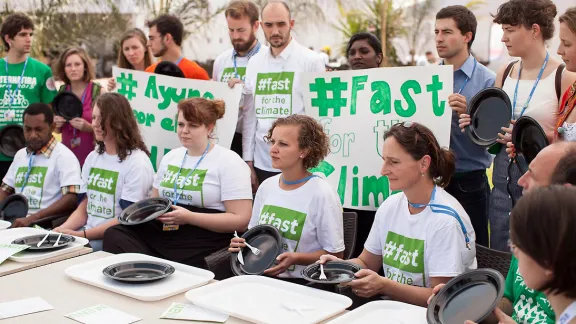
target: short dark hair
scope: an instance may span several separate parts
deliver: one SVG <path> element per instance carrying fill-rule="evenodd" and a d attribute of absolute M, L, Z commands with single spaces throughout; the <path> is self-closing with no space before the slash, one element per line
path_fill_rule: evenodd
<path fill-rule="evenodd" d="M 552 38 L 555 30 L 554 19 L 557 14 L 557 9 L 555 4 L 550 0 L 511 0 L 499 6 L 493 21 L 493 22 L 499 24 L 506 24 L 514 26 L 518 26 L 521 25 L 528 29 L 532 28 L 533 23 L 539 25 L 542 33 L 543 39 L 548 40 Z"/>
<path fill-rule="evenodd" d="M 571 184 L 576 186 L 576 144 L 572 145 L 572 143 L 558 162 L 555 168 L 551 178 L 551 184 Z"/>
<path fill-rule="evenodd" d="M 268 1 L 262 8 L 261 15 L 263 19 L 263 13 L 265 9 L 267 6 L 275 3 L 279 3 L 283 5 L 286 10 L 288 11 L 290 19 L 291 19 L 291 10 L 287 2 L 283 0 L 270 0 L 272 1 Z"/>
<path fill-rule="evenodd" d="M 1 38 L 7 52 L 10 48 L 8 42 L 6 42 L 5 37 L 7 35 L 12 39 L 23 29 L 30 29 L 34 30 L 34 25 L 32 21 L 29 17 L 24 14 L 20 13 L 15 13 L 7 16 L 2 23 L 2 26 L 0 32 Z"/>
<path fill-rule="evenodd" d="M 51 108 L 48 104 L 42 103 L 34 103 L 30 105 L 24 110 L 23 114 L 23 118 L 27 115 L 34 116 L 38 115 L 43 114 L 45 118 L 45 122 L 50 125 L 53 123 L 54 119 L 54 114 Z"/>
<path fill-rule="evenodd" d="M 443 8 L 438 12 L 436 16 L 436 20 L 441 19 L 446 19 L 450 18 L 454 20 L 458 29 L 459 29 L 462 35 L 464 35 L 470 31 L 472 35 L 470 42 L 468 44 L 469 51 L 475 39 L 476 32 L 477 28 L 477 20 L 473 12 L 464 6 L 460 5 L 456 5 Z"/>
<path fill-rule="evenodd" d="M 393 137 L 403 149 L 411 155 L 413 159 L 418 160 L 422 159 L 425 155 L 429 155 L 431 159 L 429 170 L 429 175 L 438 186 L 442 187 L 446 187 L 449 183 L 452 176 L 455 171 L 455 156 L 449 149 L 445 149 L 441 147 L 431 130 L 425 126 L 421 124 L 413 122 L 404 122 L 393 125 L 384 136 L 385 141 L 388 137 Z"/>
<path fill-rule="evenodd" d="M 349 41 L 347 46 L 346 53 L 347 58 L 349 54 L 348 54 L 353 44 L 357 41 L 362 40 L 366 40 L 368 44 L 372 47 L 376 54 L 376 55 L 383 54 L 382 45 L 379 39 L 374 35 L 370 33 L 366 32 L 361 32 L 352 36 Z"/>
<path fill-rule="evenodd" d="M 240 19 L 244 17 L 249 18 L 252 25 L 259 20 L 259 11 L 258 6 L 251 1 L 245 0 L 237 0 L 230 3 L 225 11 L 225 17 L 231 17 L 235 19 Z"/>
<path fill-rule="evenodd" d="M 183 24 L 180 19 L 175 16 L 167 14 L 159 16 L 153 20 L 148 22 L 147 25 L 148 28 L 155 26 L 160 34 L 163 36 L 170 34 L 178 46 L 181 46 L 183 40 L 184 34 L 184 28 Z"/>
<path fill-rule="evenodd" d="M 574 258 L 574 248 L 576 244 L 576 236 L 573 232 L 576 227 L 576 188 L 559 185 L 554 185 L 535 189 L 529 192 L 520 199 L 511 212 L 510 221 L 510 234 L 511 242 L 541 266 L 553 271 L 553 278 L 542 287 L 529 287 L 540 291 L 550 290 L 552 294 L 563 294 L 570 298 L 576 298 L 576 258 Z"/>

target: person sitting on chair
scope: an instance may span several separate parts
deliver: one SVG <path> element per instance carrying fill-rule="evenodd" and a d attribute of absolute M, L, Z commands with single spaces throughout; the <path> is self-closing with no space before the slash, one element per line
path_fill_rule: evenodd
<path fill-rule="evenodd" d="M 49 105 L 42 103 L 33 103 L 23 111 L 24 135 L 27 147 L 18 151 L 7 173 L 2 182 L 0 193 L 0 201 L 15 193 L 24 195 L 28 200 L 28 217 L 15 219 L 11 227 L 26 227 L 47 217 L 71 212 L 75 209 L 77 201 L 77 195 L 80 189 L 81 181 L 80 164 L 75 155 L 65 146 L 57 141 L 52 134 L 55 128 L 54 115 Z"/>

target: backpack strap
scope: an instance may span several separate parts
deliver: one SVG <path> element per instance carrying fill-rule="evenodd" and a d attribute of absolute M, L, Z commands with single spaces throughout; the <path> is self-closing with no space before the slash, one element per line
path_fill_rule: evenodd
<path fill-rule="evenodd" d="M 565 68 L 565 63 L 564 65 L 563 63 L 558 66 L 555 77 L 555 88 L 558 100 L 560 101 L 561 100 L 562 82 L 562 75 Z"/>
<path fill-rule="evenodd" d="M 509 63 L 504 72 L 502 78 L 502 83 L 501 81 L 502 87 L 503 89 L 505 81 L 506 80 L 515 63 L 516 63 L 519 61 L 517 60 Z"/>
<path fill-rule="evenodd" d="M 96 82 L 92 82 L 92 102 L 96 101 L 95 100 L 101 93 L 102 86 L 100 85 Z"/>

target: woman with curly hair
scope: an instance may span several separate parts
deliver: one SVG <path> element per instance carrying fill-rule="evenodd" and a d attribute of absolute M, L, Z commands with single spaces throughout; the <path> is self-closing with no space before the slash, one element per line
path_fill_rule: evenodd
<path fill-rule="evenodd" d="M 267 179 L 258 187 L 248 228 L 263 224 L 268 224 L 277 227 L 283 239 L 284 252 L 277 257 L 277 264 L 265 271 L 265 275 L 301 282 L 301 271 L 305 266 L 314 263 L 321 255 L 329 254 L 342 258 L 344 249 L 342 208 L 337 194 L 326 180 L 312 174 L 307 170 L 318 165 L 329 152 L 329 141 L 321 125 L 311 117 L 300 115 L 292 115 L 275 121 L 265 138 L 270 145 L 270 153 L 273 168 L 281 170 L 280 174 Z M 243 238 L 233 238 L 230 244 L 230 252 L 236 252 L 245 245 Z"/>
<path fill-rule="evenodd" d="M 368 298 L 379 295 L 385 295 L 397 301 L 416 305 L 425 306 L 434 286 L 446 282 L 467 270 L 476 268 L 477 264 L 475 256 L 475 234 L 469 217 L 458 201 L 443 189 L 449 182 L 455 170 L 454 154 L 446 149 L 442 149 L 431 131 L 423 125 L 411 122 L 404 122 L 391 127 L 385 136 L 383 147 L 383 165 L 381 174 L 389 179 L 390 190 L 402 192 L 391 196 L 379 207 L 372 229 L 364 246 L 364 250 L 358 258 L 349 260 L 364 268 L 355 274 L 356 278 L 350 284 L 353 293 L 359 297 Z M 322 256 L 320 263 L 336 259 L 334 256 Z M 384 276 L 377 273 L 382 267 Z"/>
<path fill-rule="evenodd" d="M 178 103 L 178 115 L 177 134 L 182 147 L 172 150 L 162 158 L 152 189 L 152 196 L 169 198 L 173 203 L 173 210 L 163 215 L 156 220 L 135 227 L 119 225 L 106 231 L 104 239 L 104 250 L 113 253 L 142 253 L 197 267 L 207 268 L 204 258 L 210 254 L 228 246 L 230 238 L 235 231 L 245 231 L 250 217 L 252 202 L 252 194 L 249 167 L 238 155 L 229 149 L 216 144 L 211 139 L 216 122 L 224 116 L 226 106 L 222 100 L 210 100 L 202 98 L 184 99 Z"/>
<path fill-rule="evenodd" d="M 87 156 L 82 171 L 82 184 L 80 192 L 85 195 L 77 209 L 70 216 L 66 222 L 54 230 L 59 232 L 89 239 L 93 250 L 101 250 L 104 233 L 109 227 L 118 224 L 117 218 L 126 207 L 133 203 L 146 198 L 153 182 L 154 171 L 149 157 L 149 153 L 144 143 L 132 110 L 128 101 L 125 97 L 116 93 L 106 93 L 97 98 L 94 105 L 92 116 L 92 126 L 97 144 L 96 149 Z"/>

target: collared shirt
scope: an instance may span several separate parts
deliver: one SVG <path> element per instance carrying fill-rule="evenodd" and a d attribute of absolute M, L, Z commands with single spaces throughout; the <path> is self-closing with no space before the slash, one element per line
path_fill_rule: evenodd
<path fill-rule="evenodd" d="M 41 149 L 35 152 L 36 156 L 42 154 L 48 159 L 51 157 L 52 153 L 56 147 L 58 142 L 53 135 L 46 145 L 44 145 Z M 61 187 L 62 196 L 67 194 L 70 193 L 78 194 L 80 190 L 80 185 L 70 185 Z M 9 195 L 15 193 L 15 189 L 12 186 L 8 185 L 4 182 L 1 183 L 0 189 L 9 194 Z M 26 147 L 26 151 L 29 155 L 31 152 Z"/>
<path fill-rule="evenodd" d="M 482 170 L 490 167 L 492 162 L 492 158 L 485 148 L 477 145 L 470 141 L 466 133 L 461 132 L 458 121 L 459 117 L 457 113 L 453 111 L 452 116 L 450 147 L 454 152 L 456 156 L 456 172 L 466 172 Z M 475 72 L 474 69 L 475 59 L 471 54 L 459 70 L 454 71 L 454 82 L 453 93 L 458 93 L 468 78 L 470 78 L 468 82 L 461 93 L 466 99 L 468 104 L 476 94 L 483 89 L 494 86 L 496 74 L 483 65 L 478 61 Z"/>
<path fill-rule="evenodd" d="M 271 50 L 262 50 L 249 61 L 247 68 L 244 92 L 246 96 L 243 131 L 243 157 L 245 161 L 254 161 L 254 166 L 262 170 L 274 172 L 269 152 L 269 146 L 263 139 L 272 124 L 276 119 L 296 114 L 304 114 L 304 89 L 302 89 L 301 80 L 302 73 L 311 72 L 325 72 L 324 60 L 316 53 L 298 43 L 295 39 L 291 39 L 289 43 L 279 55 L 274 56 Z"/>
<path fill-rule="evenodd" d="M 247 53 L 244 55 L 239 55 L 234 48 L 232 51 L 232 57 L 245 57 L 248 59 L 249 59 L 253 56 L 258 53 L 261 48 L 262 47 L 260 42 L 259 41 L 255 41 L 257 42 L 255 46 Z"/>

